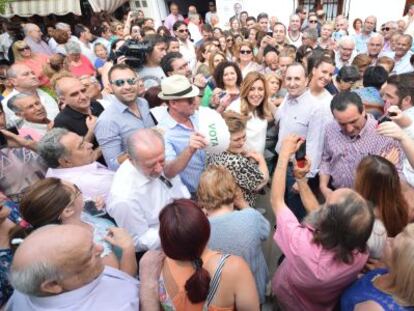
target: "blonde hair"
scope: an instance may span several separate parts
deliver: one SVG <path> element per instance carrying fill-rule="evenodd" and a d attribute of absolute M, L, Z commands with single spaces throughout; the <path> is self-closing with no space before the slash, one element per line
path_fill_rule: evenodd
<path fill-rule="evenodd" d="M 17 50 L 20 49 L 21 49 L 29 45 L 24 41 L 22 40 L 17 40 L 19 41 L 15 41 L 12 46 L 12 50 L 15 60 L 15 61 L 19 61 L 25 59 L 21 56 L 21 52 Z M 31 57 L 33 57 L 33 52 L 32 55 Z"/>
<path fill-rule="evenodd" d="M 390 265 L 391 265 L 389 273 L 391 280 L 391 286 L 385 290 L 392 295 L 394 300 L 401 305 L 406 306 L 410 306 L 414 305 L 414 265 L 413 261 L 414 255 L 414 224 L 408 224 L 400 234 L 399 239 L 399 243 L 395 244 L 393 251 Z"/>
<path fill-rule="evenodd" d="M 231 110 L 230 110 L 223 112 L 222 115 L 225 121 L 229 131 L 232 134 L 237 133 L 241 131 L 245 131 L 246 129 L 246 117 L 242 116 L 241 114 Z"/>
<path fill-rule="evenodd" d="M 240 62 L 240 51 L 243 46 L 246 46 L 251 49 L 252 53 L 252 61 L 256 61 L 254 54 L 254 47 L 252 43 L 249 41 L 245 40 L 235 46 L 236 56 L 237 62 Z"/>
<path fill-rule="evenodd" d="M 243 116 L 249 117 L 251 111 L 256 114 L 262 119 L 268 119 L 271 115 L 270 109 L 268 103 L 268 99 L 267 82 L 263 74 L 256 72 L 249 72 L 241 84 L 240 92 L 241 112 Z M 254 107 L 248 102 L 247 98 L 251 88 L 256 81 L 260 80 L 263 82 L 264 90 L 264 97 L 262 103 L 258 107 Z"/>
<path fill-rule="evenodd" d="M 279 88 L 278 92 L 281 88 L 283 83 L 283 79 L 279 72 L 270 72 L 265 74 L 265 78 L 267 82 L 266 86 L 268 87 L 269 81 L 274 78 L 275 79 L 277 79 L 279 83 Z M 269 94 L 269 91 L 268 92 Z"/>
<path fill-rule="evenodd" d="M 232 175 L 229 170 L 222 166 L 210 165 L 201 175 L 197 192 L 198 203 L 200 206 L 208 211 L 217 210 L 223 205 L 227 205 L 233 203 L 236 197 L 238 187 Z"/>

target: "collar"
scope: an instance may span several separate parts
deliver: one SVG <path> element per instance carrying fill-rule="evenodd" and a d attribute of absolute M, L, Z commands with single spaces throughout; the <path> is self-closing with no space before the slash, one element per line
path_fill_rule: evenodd
<path fill-rule="evenodd" d="M 100 163 L 95 161 L 89 164 L 84 165 L 75 167 L 65 168 L 49 168 L 50 171 L 60 173 L 65 173 L 77 171 L 84 172 L 91 170 L 106 169 L 107 169 L 105 166 Z"/>
<path fill-rule="evenodd" d="M 124 113 L 127 110 L 129 110 L 129 107 L 121 102 L 120 102 L 116 96 L 112 96 L 111 99 L 112 106 L 120 113 Z M 142 111 L 141 106 L 141 99 L 138 97 L 136 101 L 136 105 L 137 105 L 140 112 Z"/>
<path fill-rule="evenodd" d="M 168 112 L 165 117 L 163 121 L 163 122 L 167 128 L 171 129 L 177 126 L 180 126 L 187 129 L 188 128 L 179 123 L 171 116 L 169 112 Z M 189 117 L 189 118 L 193 125 L 195 129 L 198 129 L 199 113 L 199 111 L 195 111 L 195 113 Z"/>
<path fill-rule="evenodd" d="M 159 178 L 153 178 L 145 176 L 140 170 L 135 167 L 129 159 L 127 159 L 122 165 L 127 172 L 132 172 L 132 173 L 134 177 L 133 183 L 135 188 L 138 188 L 151 183 L 162 183 L 161 179 Z M 164 178 L 167 180 L 169 179 Z"/>
<path fill-rule="evenodd" d="M 287 96 L 287 102 L 290 104 L 295 104 L 299 103 L 306 95 L 307 91 L 305 88 L 305 91 L 300 95 L 296 97 L 294 97 L 289 94 Z"/>
<path fill-rule="evenodd" d="M 32 300 L 34 304 L 40 307 L 47 309 L 51 308 L 56 309 L 66 308 L 70 306 L 75 302 L 82 301 L 92 297 L 92 293 L 101 281 L 105 272 L 106 266 L 105 269 L 96 279 L 89 283 L 77 289 L 59 294 L 54 296 L 40 297 L 30 296 L 30 300 Z"/>

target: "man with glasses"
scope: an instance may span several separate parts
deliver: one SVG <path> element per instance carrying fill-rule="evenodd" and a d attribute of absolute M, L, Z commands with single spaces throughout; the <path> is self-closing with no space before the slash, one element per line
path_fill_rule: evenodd
<path fill-rule="evenodd" d="M 97 121 L 95 129 L 95 136 L 102 150 L 103 155 L 107 164 L 110 169 L 115 170 L 120 166 L 120 164 L 128 158 L 126 151 L 127 146 L 126 141 L 129 135 L 136 130 L 142 128 L 148 128 L 155 125 L 149 110 L 148 102 L 142 98 L 138 98 L 138 93 L 139 89 L 138 82 L 139 79 L 137 74 L 132 68 L 125 64 L 116 64 L 109 70 L 108 77 L 113 95 L 111 104 L 100 116 Z"/>
<path fill-rule="evenodd" d="M 164 207 L 175 199 L 184 198 L 189 198 L 190 194 L 178 176 L 168 179 L 164 176 L 165 160 L 165 149 L 163 136 L 154 129 L 140 129 L 131 134 L 127 141 L 127 147 L 129 158 L 123 163 L 115 174 L 110 192 L 110 198 L 107 207 L 108 214 L 114 218 L 118 226 L 127 230 L 134 240 L 135 247 L 139 259 L 143 254 L 143 252 L 160 248 L 159 229 L 159 213 Z"/>
<path fill-rule="evenodd" d="M 190 64 L 190 68 L 192 71 L 195 67 L 196 63 L 196 56 L 195 49 L 194 45 L 189 38 L 189 33 L 187 25 L 182 21 L 177 21 L 173 26 L 173 28 L 174 34 L 179 41 L 180 48 L 180 52 L 184 57 Z"/>
<path fill-rule="evenodd" d="M 191 85 L 188 79 L 181 75 L 174 75 L 163 80 L 161 86 L 161 92 L 158 96 L 168 103 L 168 112 L 164 118 L 159 122 L 158 126 L 165 131 L 164 139 L 165 143 L 165 158 L 166 162 L 164 170 L 166 178 L 171 178 L 180 175 L 182 181 L 187 187 L 191 194 L 194 196 L 197 189 L 200 176 L 204 168 L 206 157 L 206 153 L 203 149 L 207 144 L 206 139 L 198 132 L 199 122 L 199 114 L 195 98 L 199 93 L 198 87 Z"/>
<path fill-rule="evenodd" d="M 393 52 L 391 48 L 391 38 L 393 34 L 394 34 L 398 27 L 397 23 L 393 21 L 388 21 L 381 29 L 381 31 L 384 38 L 384 46 L 382 51 L 384 54 L 388 54 L 391 52 Z"/>
<path fill-rule="evenodd" d="M 344 36 L 339 40 L 338 45 L 338 50 L 335 54 L 335 59 L 336 69 L 339 70 L 345 65 L 351 65 L 353 59 L 356 55 L 355 48 L 355 42 L 353 38 L 349 36 Z"/>

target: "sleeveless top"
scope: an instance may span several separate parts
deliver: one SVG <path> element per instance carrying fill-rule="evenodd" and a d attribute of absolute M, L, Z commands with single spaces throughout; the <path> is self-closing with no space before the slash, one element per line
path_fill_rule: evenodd
<path fill-rule="evenodd" d="M 394 300 L 392 296 L 386 293 L 381 291 L 374 286 L 373 282 L 375 278 L 388 272 L 388 269 L 376 269 L 369 272 L 362 277 L 353 283 L 342 295 L 341 300 L 341 311 L 353 311 L 355 306 L 360 303 L 371 300 L 381 305 L 384 310 L 403 311 L 414 310 L 414 307 L 405 307 L 401 306 Z"/>
<path fill-rule="evenodd" d="M 170 268 L 171 263 L 168 262 L 168 258 L 164 261 L 164 265 L 178 289 L 178 293 L 174 297 L 170 297 L 167 292 L 162 273 L 161 274 L 159 282 L 159 296 L 161 305 L 164 311 L 232 311 L 236 309 L 233 307 L 227 308 L 212 306 L 211 303 L 213 301 L 221 280 L 221 275 L 225 261 L 231 256 L 228 254 L 223 254 L 220 259 L 215 272 L 210 282 L 209 292 L 205 302 L 195 304 L 191 303 L 187 296 L 186 291 L 184 287 L 187 280 L 180 277 L 180 275 L 173 275 L 174 273 Z"/>

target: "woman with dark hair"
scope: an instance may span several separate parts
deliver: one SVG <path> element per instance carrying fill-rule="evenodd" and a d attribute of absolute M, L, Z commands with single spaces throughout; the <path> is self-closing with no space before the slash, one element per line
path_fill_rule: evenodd
<path fill-rule="evenodd" d="M 374 205 L 374 211 L 376 218 L 373 231 L 368 244 L 370 251 L 371 257 L 380 258 L 387 237 L 394 237 L 401 232 L 408 223 L 408 205 L 404 197 L 401 188 L 400 179 L 395 167 L 391 162 L 384 158 L 376 155 L 370 155 L 361 160 L 357 168 L 354 186 L 355 190 Z"/>
<path fill-rule="evenodd" d="M 167 27 L 163 26 L 159 26 L 157 29 L 157 34 L 161 36 L 162 37 L 170 37 L 171 35 L 171 33 Z"/>
<path fill-rule="evenodd" d="M 216 109 L 220 112 L 224 111 L 228 106 L 231 102 L 239 97 L 240 90 L 240 86 L 242 82 L 243 78 L 240 69 L 237 64 L 233 62 L 223 61 L 218 64 L 214 71 L 213 76 L 216 86 L 216 87 L 213 91 L 209 105 L 211 108 Z"/>
<path fill-rule="evenodd" d="M 363 22 L 360 18 L 356 18 L 353 22 L 352 27 L 353 25 L 353 29 L 356 35 L 360 34 L 362 30 L 363 26 Z"/>
<path fill-rule="evenodd" d="M 331 101 L 333 97 L 326 88 L 332 81 L 332 79 L 335 69 L 335 65 L 332 59 L 326 56 L 321 56 L 314 64 L 312 70 L 309 74 L 309 92 L 311 96 L 314 100 L 314 104 L 322 106 L 323 115 L 326 123 L 334 119 L 330 108 Z"/>
<path fill-rule="evenodd" d="M 240 257 L 223 254 L 210 250 L 207 246 L 210 236 L 210 224 L 202 210 L 192 200 L 180 199 L 172 202 L 163 209 L 159 216 L 160 227 L 159 232 L 162 248 L 166 256 L 162 266 L 160 279 L 159 294 L 161 304 L 164 310 L 179 310 L 194 311 L 203 309 L 213 311 L 229 311 L 233 310 L 244 311 L 259 310 L 259 300 L 253 276 L 246 262 Z"/>
<path fill-rule="evenodd" d="M 261 246 L 262 242 L 268 238 L 270 231 L 270 224 L 260 213 L 249 206 L 242 198 L 240 191 L 232 174 L 228 169 L 222 166 L 209 166 L 200 177 L 200 181 L 197 192 L 198 204 L 206 211 L 211 227 L 211 236 L 209 242 L 209 247 L 214 250 L 218 250 L 235 255 L 243 257 L 248 264 L 255 278 L 261 304 L 265 302 L 265 296 L 266 286 L 268 279 L 268 270 Z"/>
<path fill-rule="evenodd" d="M 380 93 L 380 91 L 384 83 L 387 81 L 388 75 L 387 71 L 381 66 L 373 66 L 367 68 L 364 73 L 363 78 L 363 87 L 354 91 L 361 97 L 361 99 L 367 112 L 372 114 L 378 120 L 384 113 L 384 102 Z"/>
<path fill-rule="evenodd" d="M 101 256 L 105 264 L 117 268 L 135 277 L 137 268 L 135 256 L 135 249 L 133 241 L 126 231 L 115 227 L 109 220 L 89 214 L 83 211 L 85 203 L 82 194 L 76 185 L 61 180 L 57 178 L 45 178 L 32 185 L 24 195 L 20 205 L 20 210 L 23 220 L 10 231 L 10 242 L 17 238 L 22 239 L 29 235 L 32 231 L 44 226 L 51 224 L 75 224 L 84 227 L 93 232 L 95 242 L 103 246 L 103 251 Z M 119 247 L 122 251 L 122 255 L 119 259 L 115 253 L 113 247 Z"/>

